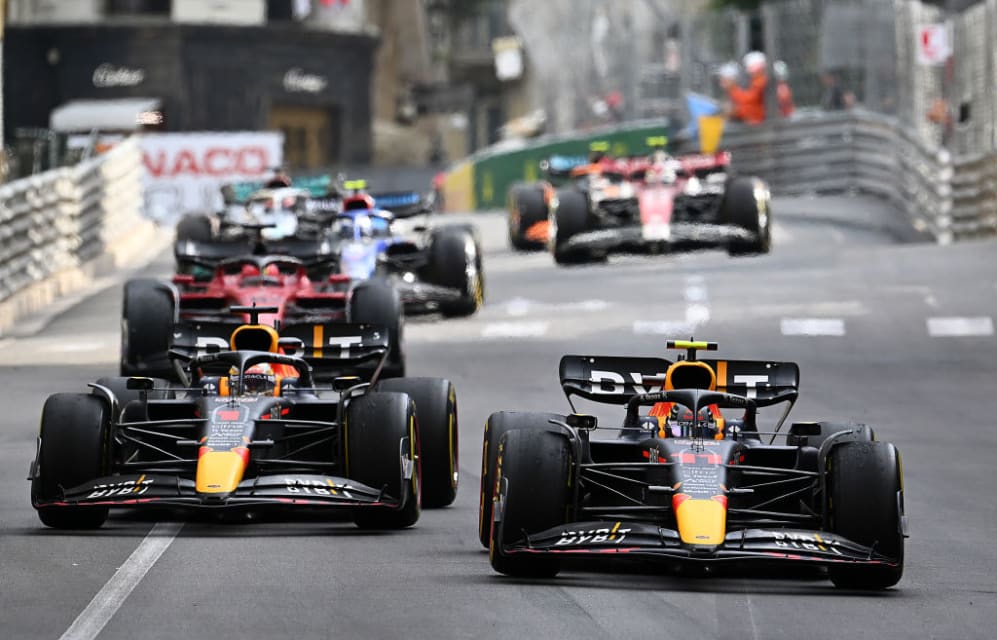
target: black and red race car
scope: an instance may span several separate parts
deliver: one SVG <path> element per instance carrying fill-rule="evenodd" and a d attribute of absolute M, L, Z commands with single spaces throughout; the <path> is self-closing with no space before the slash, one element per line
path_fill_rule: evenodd
<path fill-rule="evenodd" d="M 104 523 L 111 508 L 138 509 L 152 507 L 258 512 L 293 509 L 348 510 L 359 527 L 402 528 L 416 523 L 422 507 L 447 506 L 455 499 L 458 483 L 456 394 L 449 380 L 433 378 L 392 379 L 367 383 L 353 376 L 334 379 L 330 395 L 320 390 L 308 360 L 295 353 L 305 349 L 299 340 L 280 336 L 272 326 L 252 324 L 237 327 L 230 337 L 232 350 L 192 348 L 172 354 L 184 363 L 182 386 L 174 387 L 163 379 L 127 377 L 100 378 L 87 393 L 56 393 L 44 405 L 36 454 L 30 473 L 32 503 L 45 526 L 71 529 L 94 528 Z M 390 348 L 383 334 L 353 352 L 356 358 L 384 360 Z"/>
<path fill-rule="evenodd" d="M 670 155 L 659 149 L 646 156 L 615 158 L 600 154 L 591 158 L 551 157 L 542 166 L 549 179 L 539 183 L 514 185 L 509 194 L 509 234 L 512 245 L 521 249 L 548 247 L 558 263 L 576 263 L 602 259 L 613 252 L 653 253 L 681 247 L 721 246 L 733 254 L 768 253 L 771 242 L 771 211 L 769 190 L 759 178 L 730 175 L 730 153 Z"/>
<path fill-rule="evenodd" d="M 672 342 L 668 346 L 687 350 L 687 358 L 674 361 L 649 357 L 563 356 L 559 375 L 566 396 L 626 406 L 621 421 L 599 425 L 595 416 L 580 414 L 500 412 L 490 415 L 485 429 L 479 536 L 490 549 L 491 564 L 497 572 L 517 576 L 553 576 L 572 558 L 628 559 L 659 562 L 666 566 L 760 566 L 784 563 L 825 567 L 832 582 L 839 587 L 886 588 L 899 582 L 903 570 L 906 523 L 900 455 L 893 444 L 876 440 L 870 427 L 819 422 L 794 422 L 783 437 L 778 432 L 798 396 L 799 368 L 792 362 L 696 359 L 696 350 L 717 348 L 714 342 Z M 785 403 L 785 408 L 772 431 L 763 431 L 758 420 L 759 409 Z M 618 437 L 604 440 L 591 437 L 599 431 L 609 431 Z"/>
<path fill-rule="evenodd" d="M 122 339 L 120 373 L 124 376 L 149 376 L 177 379 L 169 351 L 177 341 L 197 344 L 226 346 L 233 328 L 251 319 L 247 313 L 231 314 L 230 307 L 272 307 L 272 311 L 261 314 L 261 322 L 278 326 L 281 336 L 300 338 L 307 347 L 305 357 L 315 368 L 317 377 L 323 379 L 350 374 L 370 378 L 373 373 L 372 363 L 355 361 L 349 357 L 351 349 L 362 347 L 366 337 L 382 331 L 389 339 L 389 351 L 380 377 L 399 377 L 405 374 L 403 343 L 404 317 L 402 303 L 394 286 L 382 279 L 356 281 L 344 274 L 333 274 L 320 281 L 309 279 L 307 266 L 300 259 L 284 256 L 250 256 L 212 261 L 213 276 L 205 281 L 187 273 L 175 275 L 172 280 L 134 279 L 125 283 L 122 313 Z M 329 357 L 340 353 L 346 357 Z"/>

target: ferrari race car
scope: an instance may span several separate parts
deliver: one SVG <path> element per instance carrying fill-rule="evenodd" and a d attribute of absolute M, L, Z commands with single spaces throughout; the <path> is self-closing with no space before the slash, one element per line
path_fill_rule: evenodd
<path fill-rule="evenodd" d="M 302 339 L 307 347 L 305 356 L 323 380 L 344 375 L 372 376 L 375 363 L 350 358 L 351 349 L 363 345 L 366 336 L 380 332 L 387 336 L 390 348 L 380 377 L 401 377 L 405 371 L 403 340 L 404 319 L 402 303 L 394 286 L 380 278 L 356 282 L 346 275 L 333 274 L 320 281 L 311 281 L 303 261 L 285 256 L 245 256 L 197 264 L 213 270 L 211 279 L 206 281 L 189 274 L 176 275 L 168 282 L 145 278 L 129 280 L 124 287 L 122 317 L 121 375 L 178 378 L 169 351 L 179 341 L 202 345 L 226 345 L 233 329 L 251 319 L 247 311 L 231 314 L 230 308 L 268 307 L 261 315 L 266 324 L 279 324 L 280 335 Z"/>
<path fill-rule="evenodd" d="M 458 485 L 456 401 L 453 385 L 443 378 L 395 379 L 365 383 L 350 377 L 333 380 L 331 398 L 320 394 L 307 359 L 281 352 L 300 348 L 300 342 L 279 337 L 271 326 L 247 325 L 237 328 L 230 337 L 236 350 L 197 352 L 186 360 L 184 387 L 172 389 L 166 381 L 149 378 L 103 378 L 92 384 L 90 393 L 55 393 L 44 403 L 35 459 L 30 468 L 31 500 L 42 522 L 49 527 L 73 529 L 96 528 L 105 522 L 110 508 L 166 507 L 237 510 L 252 513 L 270 510 L 311 508 L 350 510 L 357 526 L 368 528 L 405 528 L 417 522 L 421 508 L 452 504 Z M 368 350 L 383 359 L 389 346 L 383 337 Z M 266 350 L 240 348 L 266 344 Z"/>
<path fill-rule="evenodd" d="M 438 311 L 446 316 L 470 316 L 482 306 L 484 298 L 484 278 L 481 248 L 474 229 L 471 225 L 450 224 L 432 227 L 423 222 L 411 224 L 413 216 L 430 213 L 418 193 L 374 196 L 364 193 L 364 181 L 349 181 L 344 184 L 354 192 L 344 198 L 343 209 L 333 224 L 333 235 L 336 239 L 337 271 L 356 280 L 382 277 L 395 284 L 408 313 Z"/>
<path fill-rule="evenodd" d="M 778 432 L 798 396 L 799 366 L 788 362 L 696 359 L 696 350 L 717 348 L 714 342 L 672 342 L 669 347 L 687 349 L 687 357 L 674 362 L 652 357 L 563 356 L 560 365 L 560 380 L 566 396 L 625 406 L 625 415 L 609 427 L 584 414 L 497 412 L 488 417 L 484 438 L 479 537 L 490 549 L 491 567 L 503 574 L 527 577 L 554 576 L 570 558 L 632 559 L 686 567 L 775 565 L 781 563 L 826 567 L 830 580 L 838 587 L 878 589 L 894 586 L 902 576 L 906 527 L 900 454 L 893 444 L 876 440 L 869 426 L 798 421 L 777 444 Z M 758 409 L 787 403 L 773 431 L 759 430 Z M 597 440 L 589 437 L 599 429 L 615 431 L 615 439 Z"/>
<path fill-rule="evenodd" d="M 646 157 L 614 158 L 599 155 L 594 158 L 551 157 L 542 166 L 551 181 L 515 186 L 510 193 L 510 239 L 517 248 L 549 247 L 558 263 L 576 263 L 602 259 L 614 252 L 657 252 L 681 246 L 724 246 L 731 255 L 768 252 L 771 240 L 770 198 L 767 186 L 758 178 L 729 175 L 730 153 L 671 156 L 660 150 Z"/>

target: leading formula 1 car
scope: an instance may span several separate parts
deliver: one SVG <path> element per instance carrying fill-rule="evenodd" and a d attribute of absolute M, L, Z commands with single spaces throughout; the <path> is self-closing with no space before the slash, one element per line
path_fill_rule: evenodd
<path fill-rule="evenodd" d="M 552 157 L 542 165 L 550 180 L 536 184 L 516 185 L 510 192 L 510 237 L 514 246 L 524 249 L 548 246 L 558 264 L 575 263 L 601 259 L 614 252 L 657 252 L 685 245 L 725 247 L 731 255 L 769 252 L 771 241 L 770 197 L 767 186 L 758 178 L 729 174 L 730 153 L 670 155 L 659 149 L 648 156 L 614 158 L 597 151 L 588 158 Z"/>
<path fill-rule="evenodd" d="M 354 344 L 360 345 L 364 335 L 357 325 L 366 324 L 377 327 L 388 335 L 390 348 L 381 377 L 399 377 L 405 374 L 404 331 L 404 312 L 397 290 L 383 278 L 355 282 L 348 276 L 336 273 L 316 282 L 309 277 L 307 265 L 298 259 L 285 256 L 243 256 L 202 264 L 214 274 L 208 281 L 190 274 L 179 274 L 167 282 L 144 278 L 129 280 L 124 287 L 122 318 L 121 375 L 176 378 L 169 350 L 177 339 L 224 346 L 234 328 L 251 319 L 248 313 L 231 314 L 230 307 L 268 306 L 273 310 L 262 314 L 263 323 L 280 325 L 281 336 L 301 338 L 309 348 L 308 357 L 321 380 L 344 375 L 359 375 L 368 379 L 373 372 L 369 362 L 343 370 L 343 362 L 323 357 L 332 351 L 348 353 Z"/>
<path fill-rule="evenodd" d="M 671 342 L 668 346 L 687 350 L 687 358 L 675 361 L 646 357 L 563 356 L 559 375 L 566 396 L 626 406 L 624 417 L 607 428 L 619 437 L 603 441 L 590 438 L 597 429 L 606 430 L 593 415 L 501 412 L 490 415 L 485 428 L 479 533 L 496 571 L 513 576 L 554 576 L 569 558 L 610 558 L 655 561 L 670 565 L 772 565 L 782 563 L 824 566 L 835 586 L 878 589 L 894 585 L 902 578 L 906 525 L 900 455 L 893 444 L 876 440 L 870 428 L 821 422 L 793 423 L 783 443 L 774 440 L 798 395 L 799 367 L 789 362 L 696 359 L 696 350 L 717 348 L 714 342 Z M 774 431 L 759 430 L 757 409 L 787 402 Z"/>
<path fill-rule="evenodd" d="M 434 378 L 393 379 L 370 384 L 348 376 L 332 382 L 333 397 L 321 395 L 307 360 L 292 353 L 303 348 L 299 340 L 279 337 L 274 328 L 259 324 L 239 326 L 231 335 L 232 350 L 196 349 L 175 354 L 187 362 L 183 388 L 171 388 L 166 381 L 149 378 L 103 378 L 90 385 L 91 393 L 58 393 L 48 397 L 43 410 L 36 454 L 30 473 L 32 503 L 45 526 L 74 529 L 100 527 L 111 508 L 168 507 L 257 511 L 307 508 L 351 510 L 357 526 L 375 528 L 404 528 L 417 522 L 421 506 L 446 506 L 454 501 L 458 484 L 456 395 L 450 381 Z M 356 356 L 384 359 L 389 347 L 384 335 Z"/>

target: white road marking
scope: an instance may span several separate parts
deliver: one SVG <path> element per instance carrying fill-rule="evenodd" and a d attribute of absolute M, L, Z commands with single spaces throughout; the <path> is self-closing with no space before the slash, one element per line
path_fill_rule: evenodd
<path fill-rule="evenodd" d="M 845 336 L 845 325 L 844 320 L 836 318 L 782 318 L 781 323 L 781 333 L 786 336 Z"/>
<path fill-rule="evenodd" d="M 685 277 L 684 298 L 686 302 L 685 315 L 684 319 L 680 321 L 666 320 L 634 320 L 632 327 L 633 333 L 637 335 L 669 335 L 675 337 L 693 335 L 699 327 L 709 322 L 711 313 L 708 303 L 708 295 L 703 276 L 699 274 L 692 274 Z"/>
<path fill-rule="evenodd" d="M 927 327 L 930 336 L 935 337 L 991 336 L 995 333 L 991 317 L 933 317 L 927 319 Z"/>
<path fill-rule="evenodd" d="M 59 640 L 94 640 L 115 614 L 141 580 L 171 544 L 183 527 L 183 523 L 157 523 L 135 550 L 95 596 Z"/>
<path fill-rule="evenodd" d="M 661 335 L 682 336 L 694 332 L 695 327 L 683 321 L 637 320 L 633 322 L 633 333 L 637 335 Z"/>
<path fill-rule="evenodd" d="M 507 315 L 517 317 L 526 316 L 533 312 L 596 312 L 605 310 L 610 306 L 606 300 L 596 299 L 583 300 L 572 302 L 564 302 L 552 303 L 542 302 L 521 298 L 514 298 L 503 304 Z"/>
<path fill-rule="evenodd" d="M 511 338 L 540 337 L 546 334 L 549 324 L 547 321 L 538 321 L 536 322 L 495 322 L 489 323 L 482 328 L 481 336 L 485 338 Z"/>

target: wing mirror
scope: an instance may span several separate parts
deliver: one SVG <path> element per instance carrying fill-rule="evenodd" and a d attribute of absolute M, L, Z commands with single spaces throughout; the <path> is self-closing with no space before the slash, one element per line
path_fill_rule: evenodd
<path fill-rule="evenodd" d="M 126 389 L 131 390 L 148 391 L 154 388 L 154 382 L 152 378 L 146 377 L 130 377 L 126 383 Z"/>
<path fill-rule="evenodd" d="M 361 379 L 357 376 L 341 376 L 333 379 L 332 386 L 333 391 L 341 393 L 361 383 Z"/>

